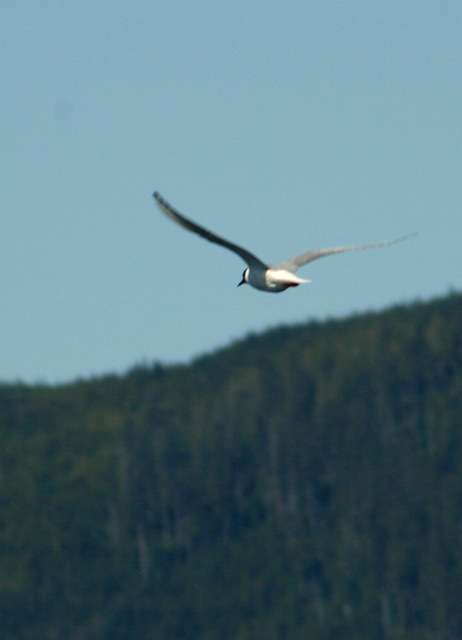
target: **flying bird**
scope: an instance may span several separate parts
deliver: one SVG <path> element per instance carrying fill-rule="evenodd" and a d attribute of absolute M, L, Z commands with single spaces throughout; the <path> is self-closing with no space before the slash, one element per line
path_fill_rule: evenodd
<path fill-rule="evenodd" d="M 302 283 L 307 283 L 311 281 L 296 276 L 297 269 L 317 259 L 328 256 L 349 251 L 362 250 L 390 245 L 407 239 L 417 234 L 412 234 L 397 238 L 369 244 L 337 247 L 313 250 L 293 257 L 288 260 L 277 265 L 269 265 L 244 248 L 221 237 L 199 225 L 178 212 L 156 191 L 153 196 L 163 213 L 180 225 L 187 229 L 212 242 L 222 246 L 232 251 L 238 255 L 249 265 L 243 272 L 242 279 L 237 286 L 247 283 L 258 290 L 275 293 L 284 291 L 290 287 L 295 287 Z"/>

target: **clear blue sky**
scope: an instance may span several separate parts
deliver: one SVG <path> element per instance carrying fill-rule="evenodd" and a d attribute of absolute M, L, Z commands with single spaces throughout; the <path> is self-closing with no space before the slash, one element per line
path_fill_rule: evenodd
<path fill-rule="evenodd" d="M 109 372 L 121 372 L 142 361 L 184 362 L 247 334 L 279 324 L 335 317 L 462 290 L 462 4 L 454 0 L 390 2 L 366 1 L 221 2 L 135 1 L 61 2 L 24 0 L 4 3 L 0 10 L 2 173 L 0 256 L 0 381 L 55 382 Z M 277 262 L 311 248 L 374 241 L 419 231 L 417 239 L 374 251 L 330 257 L 307 266 L 299 273 L 314 282 L 275 296 L 237 285 L 245 265 L 237 256 L 182 230 L 161 215 L 150 196 L 155 189 L 185 214 L 251 250 L 265 261 Z"/>

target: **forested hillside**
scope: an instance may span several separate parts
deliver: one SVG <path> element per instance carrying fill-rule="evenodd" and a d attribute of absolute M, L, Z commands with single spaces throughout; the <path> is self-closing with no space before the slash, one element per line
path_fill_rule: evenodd
<path fill-rule="evenodd" d="M 185 367 L 139 366 L 124 376 L 113 376 L 56 387 L 8 385 L 0 386 L 0 640 L 459 640 L 462 636 L 462 295 L 452 295 L 442 300 L 342 320 L 278 329 L 250 337 Z"/>

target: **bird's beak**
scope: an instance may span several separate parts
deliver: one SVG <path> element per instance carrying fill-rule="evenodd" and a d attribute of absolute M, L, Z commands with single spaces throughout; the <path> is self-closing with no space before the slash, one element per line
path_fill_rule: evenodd
<path fill-rule="evenodd" d="M 242 278 L 241 282 L 236 286 L 238 287 L 246 283 L 245 278 Z"/>

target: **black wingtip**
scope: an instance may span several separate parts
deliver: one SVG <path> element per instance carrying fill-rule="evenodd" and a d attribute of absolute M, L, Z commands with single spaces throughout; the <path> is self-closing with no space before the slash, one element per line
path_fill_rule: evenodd
<path fill-rule="evenodd" d="M 156 190 L 153 194 L 153 198 L 157 199 L 159 198 L 159 194 Z"/>

